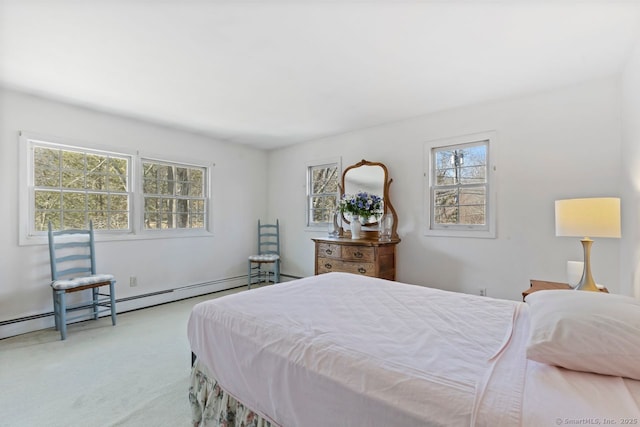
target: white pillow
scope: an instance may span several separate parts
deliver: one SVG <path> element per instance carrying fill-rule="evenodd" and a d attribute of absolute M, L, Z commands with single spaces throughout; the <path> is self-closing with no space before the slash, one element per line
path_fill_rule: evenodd
<path fill-rule="evenodd" d="M 527 358 L 543 363 L 563 367 L 568 369 L 630 378 L 640 380 L 640 300 L 630 297 L 599 292 L 568 290 L 545 290 L 532 293 L 525 298 L 530 308 L 530 335 L 527 347 Z"/>

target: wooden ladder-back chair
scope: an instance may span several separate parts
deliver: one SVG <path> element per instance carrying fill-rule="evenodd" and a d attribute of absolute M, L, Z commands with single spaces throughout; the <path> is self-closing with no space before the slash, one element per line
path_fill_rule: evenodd
<path fill-rule="evenodd" d="M 56 331 L 60 331 L 62 341 L 66 339 L 68 322 L 82 318 L 92 318 L 97 321 L 99 313 L 110 311 L 112 324 L 116 326 L 115 280 L 112 274 L 96 274 L 96 268 L 93 223 L 91 222 L 88 230 L 71 229 L 58 231 L 53 231 L 51 223 L 48 224 L 49 251 L 50 255 L 53 300 Z M 92 300 L 67 306 L 67 294 L 91 289 Z M 92 312 L 68 318 L 66 312 L 88 309 Z M 109 294 L 99 293 L 99 287 L 109 286 Z"/>
<path fill-rule="evenodd" d="M 262 224 L 258 219 L 258 254 L 249 256 L 248 261 L 248 288 L 251 289 L 254 275 L 258 277 L 258 281 L 255 283 L 260 283 L 260 279 L 262 275 L 262 268 L 264 264 L 273 264 L 274 283 L 280 283 L 280 251 L 279 228 L 279 222 L 277 219 L 275 224 Z M 266 283 L 269 283 L 269 270 L 265 268 Z M 253 273 L 254 270 L 258 270 L 256 274 Z"/>

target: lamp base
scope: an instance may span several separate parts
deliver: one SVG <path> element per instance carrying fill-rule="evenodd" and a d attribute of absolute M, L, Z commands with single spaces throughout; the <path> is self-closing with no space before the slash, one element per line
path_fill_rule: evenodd
<path fill-rule="evenodd" d="M 584 266 L 582 278 L 578 284 L 574 289 L 578 290 L 589 291 L 599 291 L 599 289 L 596 285 L 591 273 L 590 264 L 590 254 L 591 248 L 593 241 L 586 236 L 581 242 L 583 246 L 584 256 Z"/>
<path fill-rule="evenodd" d="M 593 281 L 589 282 L 585 281 L 581 281 L 574 289 L 576 290 L 589 291 L 597 291 L 599 292 L 600 290 Z"/>

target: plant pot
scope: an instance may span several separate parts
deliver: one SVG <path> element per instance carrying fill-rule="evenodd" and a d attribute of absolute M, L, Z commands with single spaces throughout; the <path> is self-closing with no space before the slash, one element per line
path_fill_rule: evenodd
<path fill-rule="evenodd" d="M 350 223 L 351 238 L 354 239 L 360 239 L 361 237 L 361 227 L 362 227 L 358 216 L 353 216 Z"/>

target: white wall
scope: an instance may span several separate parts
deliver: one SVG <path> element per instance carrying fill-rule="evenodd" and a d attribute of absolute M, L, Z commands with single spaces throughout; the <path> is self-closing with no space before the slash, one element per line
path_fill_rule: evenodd
<path fill-rule="evenodd" d="M 269 152 L 269 214 L 279 218 L 286 228 L 296 230 L 283 237 L 283 268 L 288 274 L 313 275 L 313 237 L 322 236 L 325 232 L 299 232 L 305 226 L 305 162 L 341 155 L 343 168 L 362 159 L 386 163 L 392 179 L 391 198 L 399 216 L 399 233 L 402 240 L 398 247 L 397 280 L 468 293 L 478 293 L 480 288 L 487 288 L 489 296 L 519 300 L 531 278 L 566 282 L 566 260 L 582 260 L 582 249 L 579 239 L 554 237 L 554 200 L 561 198 L 620 195 L 620 93 L 617 79 L 607 79 L 507 101 L 467 107 L 333 137 Z M 500 143 L 498 203 L 498 238 L 492 239 L 427 237 L 423 236 L 423 146 L 426 141 L 478 132 L 496 129 Z M 592 271 L 597 282 L 604 284 L 614 292 L 629 291 L 619 282 L 619 239 L 597 239 L 592 250 Z"/>
<path fill-rule="evenodd" d="M 621 249 L 621 285 L 625 287 L 622 292 L 634 295 L 640 299 L 640 42 L 631 56 L 623 74 L 621 87 L 622 99 L 622 168 L 623 178 L 622 183 L 624 204 L 622 205 L 623 225 L 623 233 Z"/>
<path fill-rule="evenodd" d="M 251 251 L 255 251 L 255 220 L 266 215 L 267 157 L 265 152 L 241 146 L 223 143 L 201 136 L 135 120 L 98 112 L 11 91 L 0 90 L 0 181 L 2 186 L 0 212 L 0 321 L 52 311 L 48 253 L 45 245 L 18 246 L 18 132 L 24 130 L 117 149 L 137 150 L 167 158 L 190 159 L 215 163 L 212 188 L 214 225 L 214 236 L 152 240 L 128 240 L 96 243 L 100 271 L 114 273 L 118 279 L 117 292 L 118 299 L 212 281 L 237 278 L 190 291 L 171 293 L 152 298 L 142 298 L 118 305 L 119 311 L 246 283 L 246 258 Z M 0 327 L 0 338 L 53 325 L 52 316 L 40 320 L 17 323 Z M 129 276 L 137 276 L 138 287 L 129 287 Z"/>

